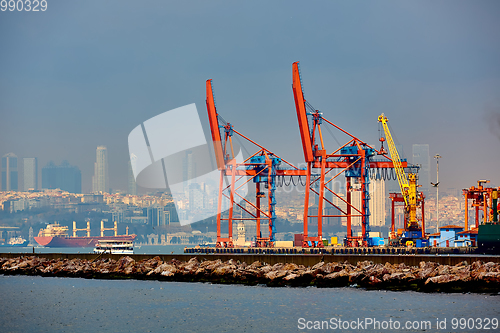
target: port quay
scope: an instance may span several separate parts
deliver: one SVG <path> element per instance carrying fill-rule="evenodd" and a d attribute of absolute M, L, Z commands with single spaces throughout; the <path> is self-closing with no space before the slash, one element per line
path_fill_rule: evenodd
<path fill-rule="evenodd" d="M 401 253 L 397 254 L 336 254 L 318 253 L 314 254 L 296 253 L 285 254 L 255 253 L 237 253 L 237 249 L 233 249 L 233 253 L 222 253 L 223 251 L 206 254 L 200 252 L 194 253 L 195 250 L 200 250 L 192 248 L 193 254 L 188 253 L 180 254 L 132 254 L 127 255 L 138 262 L 142 260 L 147 260 L 159 257 L 162 261 L 167 262 L 175 259 L 187 262 L 193 258 L 197 258 L 201 261 L 206 260 L 220 260 L 224 262 L 232 259 L 249 264 L 258 261 L 272 265 L 280 263 L 292 263 L 311 267 L 321 262 L 348 262 L 352 264 L 362 261 L 370 261 L 376 264 L 399 264 L 403 263 L 408 266 L 418 266 L 420 262 L 433 262 L 442 265 L 456 265 L 463 262 L 471 263 L 476 261 L 500 263 L 500 256 L 494 255 L 456 254 L 451 253 L 433 254 L 406 254 Z M 99 255 L 92 253 L 35 253 L 37 257 L 44 258 L 48 260 L 66 259 L 70 260 L 77 259 L 94 261 Z M 0 253 L 0 257 L 6 258 L 29 257 L 31 253 Z M 120 259 L 123 255 L 106 253 L 98 257 L 116 260 Z"/>
<path fill-rule="evenodd" d="M 37 275 L 49 277 L 77 277 L 91 279 L 126 279 L 189 282 L 205 282 L 220 284 L 266 285 L 270 287 L 289 286 L 343 287 L 354 286 L 368 289 L 389 290 L 410 290 L 424 292 L 468 292 L 479 293 L 500 291 L 500 256 L 461 254 L 329 254 L 325 253 L 311 254 L 218 253 L 202 254 L 162 254 L 158 255 L 138 254 L 123 255 L 107 253 L 41 253 L 37 254 L 17 253 L 0 254 L 0 275 Z"/>

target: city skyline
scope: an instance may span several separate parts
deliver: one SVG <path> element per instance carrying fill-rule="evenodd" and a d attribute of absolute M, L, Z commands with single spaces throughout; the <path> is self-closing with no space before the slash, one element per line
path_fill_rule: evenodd
<path fill-rule="evenodd" d="M 423 143 L 430 145 L 430 156 L 440 153 L 440 180 L 443 187 L 465 188 L 474 185 L 477 179 L 486 178 L 498 185 L 498 174 L 494 166 L 499 159 L 495 152 L 500 141 L 500 101 L 497 96 L 500 85 L 500 46 L 494 31 L 500 30 L 497 14 L 500 10 L 499 2 L 459 2 L 441 1 L 395 2 L 379 1 L 361 6 L 355 2 L 323 4 L 322 11 L 313 6 L 299 11 L 294 5 L 269 4 L 265 12 L 247 4 L 233 4 L 227 7 L 197 3 L 199 10 L 185 4 L 157 4 L 154 13 L 144 9 L 113 15 L 110 8 L 99 8 L 97 3 L 54 5 L 42 15 L 33 17 L 26 13 L 3 16 L 0 25 L 0 39 L 5 47 L 0 54 L 2 98 L 0 102 L 0 155 L 13 151 L 21 157 L 39 157 L 38 164 L 67 159 L 81 168 L 84 193 L 92 191 L 95 149 L 99 144 L 107 145 L 111 188 L 127 191 L 128 165 L 127 135 L 139 122 L 180 106 L 196 103 L 205 132 L 209 136 L 207 115 L 205 109 L 205 81 L 212 77 L 219 113 L 240 132 L 298 166 L 303 160 L 291 87 L 291 63 L 301 61 L 305 96 L 325 117 L 366 142 L 378 142 L 377 117 L 385 112 L 399 144 L 404 146 L 408 160 L 412 158 L 411 145 Z M 95 25 L 80 15 L 82 11 L 95 14 Z M 310 18 L 322 27 L 317 29 L 298 17 Z M 180 26 L 192 28 L 181 29 L 174 35 L 165 32 Z M 257 29 L 246 29 L 254 19 L 259 21 Z M 27 66 L 9 66 L 23 60 Z M 431 179 L 435 177 L 435 168 L 431 167 Z M 458 149 L 468 153 L 466 160 Z M 477 128 L 473 135 L 464 135 Z M 33 60 L 28 54 L 39 55 Z M 209 24 L 215 20 L 224 24 Z"/>
<path fill-rule="evenodd" d="M 41 173 L 44 168 L 38 169 L 38 157 L 19 157 L 15 154 L 11 152 L 2 157 L 10 156 L 22 161 L 22 165 L 17 162 L 16 172 L 18 172 L 18 191 L 22 190 L 43 188 L 41 184 L 42 180 Z M 423 192 L 427 196 L 435 196 L 435 187 L 429 186 L 435 177 L 436 169 L 432 168 L 430 156 L 427 159 L 429 167 L 422 166 L 420 155 L 423 151 L 425 155 L 429 150 L 429 144 L 412 144 L 412 158 L 407 160 L 412 164 L 419 166 L 418 172 L 419 176 L 418 185 L 420 185 L 419 191 Z M 94 182 L 96 170 L 100 170 L 99 175 L 106 174 L 106 164 L 102 161 L 107 160 L 108 151 L 105 146 L 97 146 L 95 158 L 101 161 L 99 169 L 94 161 L 94 174 L 90 183 L 85 183 L 82 176 L 82 184 L 80 193 L 94 193 Z M 128 160 L 127 165 L 126 187 L 122 188 L 111 188 L 108 184 L 108 189 L 103 191 L 107 193 L 125 193 L 137 196 L 139 189 L 137 185 L 131 168 L 137 157 L 133 161 Z M 191 152 L 187 151 L 183 160 L 183 179 L 187 182 L 196 175 L 196 165 L 191 159 Z M 32 175 L 36 180 L 36 187 L 30 187 L 26 188 L 26 183 L 25 179 L 27 170 L 23 167 L 26 159 L 35 165 L 30 167 L 30 171 L 33 166 L 38 171 Z M 384 186 L 385 193 L 394 192 L 400 192 L 398 182 L 394 180 L 390 180 Z M 441 189 L 443 193 L 454 192 L 461 193 L 462 188 L 442 185 Z M 100 176 L 101 182 L 110 183 L 109 171 L 108 176 L 104 177 Z M 142 188 L 142 193 L 156 192 L 159 189 L 152 189 Z M 398 150 L 402 152 L 402 156 L 407 159 L 404 154 L 402 146 L 398 144 Z M 342 194 L 342 183 L 336 191 Z M 4 191 L 4 182 L 0 181 L 0 188 Z M 63 159 L 61 165 L 69 164 L 67 160 Z M 54 165 L 54 161 L 50 160 L 46 165 Z M 433 176 L 425 176 L 426 172 Z M 111 178 L 116 182 L 116 176 Z M 491 186 L 497 186 L 492 181 Z M 79 166 L 73 166 L 75 167 L 80 170 Z M 186 188 L 186 195 L 189 190 Z M 85 192 L 85 188 L 90 189 Z M 325 193 L 325 195 L 330 195 L 330 193 Z M 315 200 L 317 205 L 317 197 Z M 431 174 L 434 170 L 434 175 Z"/>

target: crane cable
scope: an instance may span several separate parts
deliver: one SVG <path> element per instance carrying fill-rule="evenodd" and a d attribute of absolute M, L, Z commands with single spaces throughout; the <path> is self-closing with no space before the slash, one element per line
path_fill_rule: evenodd
<path fill-rule="evenodd" d="M 281 176 L 276 176 L 277 179 L 276 184 L 277 187 L 283 187 L 283 186 L 287 187 L 291 185 L 295 186 L 299 185 L 306 186 L 305 182 L 302 177 L 303 176 L 298 176 L 298 180 L 296 181 L 294 180 L 294 176 L 289 176 L 290 177 L 288 183 L 286 182 L 286 178 L 287 176 L 283 175 Z"/>

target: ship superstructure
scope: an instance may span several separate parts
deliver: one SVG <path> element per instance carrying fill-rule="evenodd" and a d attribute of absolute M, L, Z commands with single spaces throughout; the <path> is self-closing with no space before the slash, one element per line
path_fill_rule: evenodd
<path fill-rule="evenodd" d="M 131 235 L 128 235 L 128 227 L 126 235 L 117 235 L 117 223 L 115 222 L 113 228 L 104 228 L 104 221 L 101 221 L 101 236 L 90 236 L 90 226 L 82 230 L 87 230 L 87 236 L 83 237 L 77 237 L 75 231 L 73 236 L 68 236 L 68 227 L 59 225 L 59 223 L 49 224 L 45 229 L 41 229 L 37 237 L 34 237 L 35 241 L 39 244 L 46 247 L 95 247 L 99 240 L 118 241 L 122 241 L 133 242 L 136 236 L 135 234 Z M 104 236 L 104 230 L 114 230 L 114 236 Z M 74 223 L 74 231 L 80 230 L 82 229 L 76 229 L 76 223 Z"/>

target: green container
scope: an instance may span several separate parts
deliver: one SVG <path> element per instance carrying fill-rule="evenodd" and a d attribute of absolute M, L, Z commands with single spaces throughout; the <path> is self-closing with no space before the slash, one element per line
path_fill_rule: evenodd
<path fill-rule="evenodd" d="M 478 232 L 478 246 L 479 250 L 492 253 L 500 253 L 500 224 L 485 224 L 479 225 Z"/>

